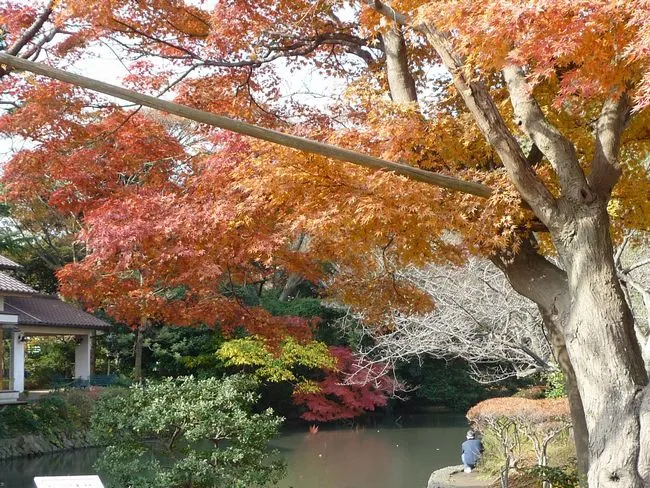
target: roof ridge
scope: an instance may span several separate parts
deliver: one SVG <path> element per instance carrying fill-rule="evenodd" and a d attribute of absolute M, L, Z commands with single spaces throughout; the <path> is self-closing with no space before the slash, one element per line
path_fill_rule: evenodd
<path fill-rule="evenodd" d="M 0 255 L 0 269 L 20 269 L 24 267 L 20 264 L 14 261 L 1 254 Z"/>
<path fill-rule="evenodd" d="M 14 277 L 4 272 L 4 270 L 0 269 L 0 293 L 3 291 L 20 293 L 33 295 L 39 293 L 31 287 L 25 283 Z"/>

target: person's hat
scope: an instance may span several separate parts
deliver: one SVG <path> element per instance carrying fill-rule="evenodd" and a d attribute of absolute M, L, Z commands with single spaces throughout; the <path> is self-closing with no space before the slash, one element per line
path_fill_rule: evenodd
<path fill-rule="evenodd" d="M 469 441 L 470 440 L 475 438 L 475 434 L 474 431 L 470 430 L 469 430 L 466 435 L 466 437 Z"/>

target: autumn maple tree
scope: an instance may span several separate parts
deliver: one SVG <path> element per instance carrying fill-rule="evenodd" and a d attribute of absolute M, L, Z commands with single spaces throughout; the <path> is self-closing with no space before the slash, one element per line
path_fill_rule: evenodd
<path fill-rule="evenodd" d="M 295 392 L 293 400 L 296 404 L 304 406 L 306 411 L 301 414 L 302 418 L 309 421 L 325 421 L 355 418 L 367 412 L 386 405 L 389 397 L 400 386 L 385 370 L 385 364 L 371 364 L 357 358 L 349 348 L 337 346 L 332 346 L 329 351 L 335 359 L 335 367 L 326 370 L 327 374 L 321 381 L 315 384 L 316 388 L 312 391 L 305 390 Z M 373 380 L 365 382 L 359 377 L 365 375 Z"/>
<path fill-rule="evenodd" d="M 435 263 L 462 264 L 470 253 L 489 257 L 506 275 L 515 289 L 538 305 L 560 366 L 566 375 L 580 470 L 588 474 L 590 487 L 641 487 L 650 484 L 650 390 L 630 311 L 615 271 L 612 243 L 627 230 L 647 231 L 649 210 L 647 167 L 650 90 L 650 4 L 645 0 L 468 0 L 250 1 L 183 2 L 179 0 L 67 0 L 38 7 L 10 1 L 0 11 L 8 54 L 67 67 L 105 45 L 130 68 L 125 85 L 155 95 L 173 93 L 178 102 L 482 184 L 492 189 L 487 199 L 417 182 L 199 126 L 194 129 L 205 139 L 195 147 L 184 145 L 160 120 L 70 87 L 6 67 L 2 69 L 2 101 L 10 110 L 0 121 L 2 133 L 30 141 L 8 162 L 5 179 L 9 199 L 26 202 L 37 198 L 74 215 L 83 225 L 88 257 L 61 272 L 63 291 L 101 305 L 116 303 L 115 314 L 179 318 L 179 324 L 210 320 L 228 327 L 244 326 L 259 334 L 292 333 L 290 326 L 257 310 L 243 309 L 231 290 L 242 283 L 261 283 L 277 269 L 327 281 L 329 293 L 360 311 L 369 323 L 380 322 L 396 310 L 422 313 L 432 306 L 425 293 L 398 278 L 398 269 Z M 305 68 L 320 70 L 332 102 L 312 103 L 282 85 Z M 298 235 L 310 236 L 305 250 L 292 246 Z"/>
<path fill-rule="evenodd" d="M 227 341 L 219 350 L 218 356 L 225 361 L 226 366 L 236 366 L 252 368 L 253 375 L 263 381 L 272 383 L 287 382 L 293 386 L 292 401 L 302 408 L 301 418 L 310 421 L 325 422 L 358 417 L 367 412 L 386 405 L 389 397 L 398 389 L 403 388 L 391 375 L 391 368 L 384 362 L 373 363 L 356 356 L 353 351 L 346 347 L 338 346 L 327 347 L 323 342 L 315 341 L 302 345 L 290 337 L 285 339 L 279 347 L 279 351 L 275 351 L 259 338 L 249 337 Z"/>

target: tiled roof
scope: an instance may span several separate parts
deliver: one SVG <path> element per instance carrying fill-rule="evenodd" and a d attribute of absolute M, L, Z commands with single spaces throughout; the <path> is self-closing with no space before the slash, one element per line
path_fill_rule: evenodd
<path fill-rule="evenodd" d="M 10 293 L 29 294 L 33 294 L 38 293 L 27 285 L 16 279 L 4 273 L 0 272 L 0 293 L 5 292 Z"/>
<path fill-rule="evenodd" d="M 0 256 L 0 269 L 20 269 L 22 266 L 7 258 L 1 255 Z"/>
<path fill-rule="evenodd" d="M 76 306 L 62 301 L 54 296 L 42 295 L 34 295 L 30 296 L 6 296 L 4 300 L 5 312 L 18 315 L 18 325 L 38 325 L 58 327 L 74 327 L 90 329 L 107 330 L 111 328 L 109 324 L 81 310 Z"/>

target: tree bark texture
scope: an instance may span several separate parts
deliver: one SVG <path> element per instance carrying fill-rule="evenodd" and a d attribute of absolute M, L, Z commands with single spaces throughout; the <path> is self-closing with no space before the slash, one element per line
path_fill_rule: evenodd
<path fill-rule="evenodd" d="M 549 230 L 567 271 L 571 309 L 564 333 L 568 353 L 575 371 L 579 390 L 583 402 L 589 435 L 590 466 L 588 480 L 591 487 L 621 487 L 640 488 L 648 485 L 648 446 L 642 447 L 642 437 L 647 437 L 647 411 L 642 416 L 643 401 L 647 409 L 648 379 L 634 330 L 633 318 L 617 277 L 613 256 L 613 249 L 609 233 L 609 221 L 605 202 L 597 198 L 593 203 L 580 205 L 561 199 L 557 204 L 561 212 L 568 217 L 560 220 Z"/>
<path fill-rule="evenodd" d="M 566 348 L 563 330 L 569 317 L 570 301 L 567 276 L 565 272 L 537 253 L 532 240 L 525 240 L 516 256 L 495 256 L 492 260 L 504 273 L 515 291 L 536 303 L 540 311 L 547 334 L 559 366 L 565 377 L 568 398 L 573 424 L 573 433 L 579 474 L 583 484 L 587 476 L 589 465 L 589 437 L 582 400 L 580 395 L 574 370 Z"/>
<path fill-rule="evenodd" d="M 401 28 L 397 25 L 392 25 L 382 35 L 383 42 L 386 59 L 386 73 L 392 100 L 397 103 L 406 103 L 417 102 L 417 95 L 415 83 L 408 65 L 407 48 Z"/>

